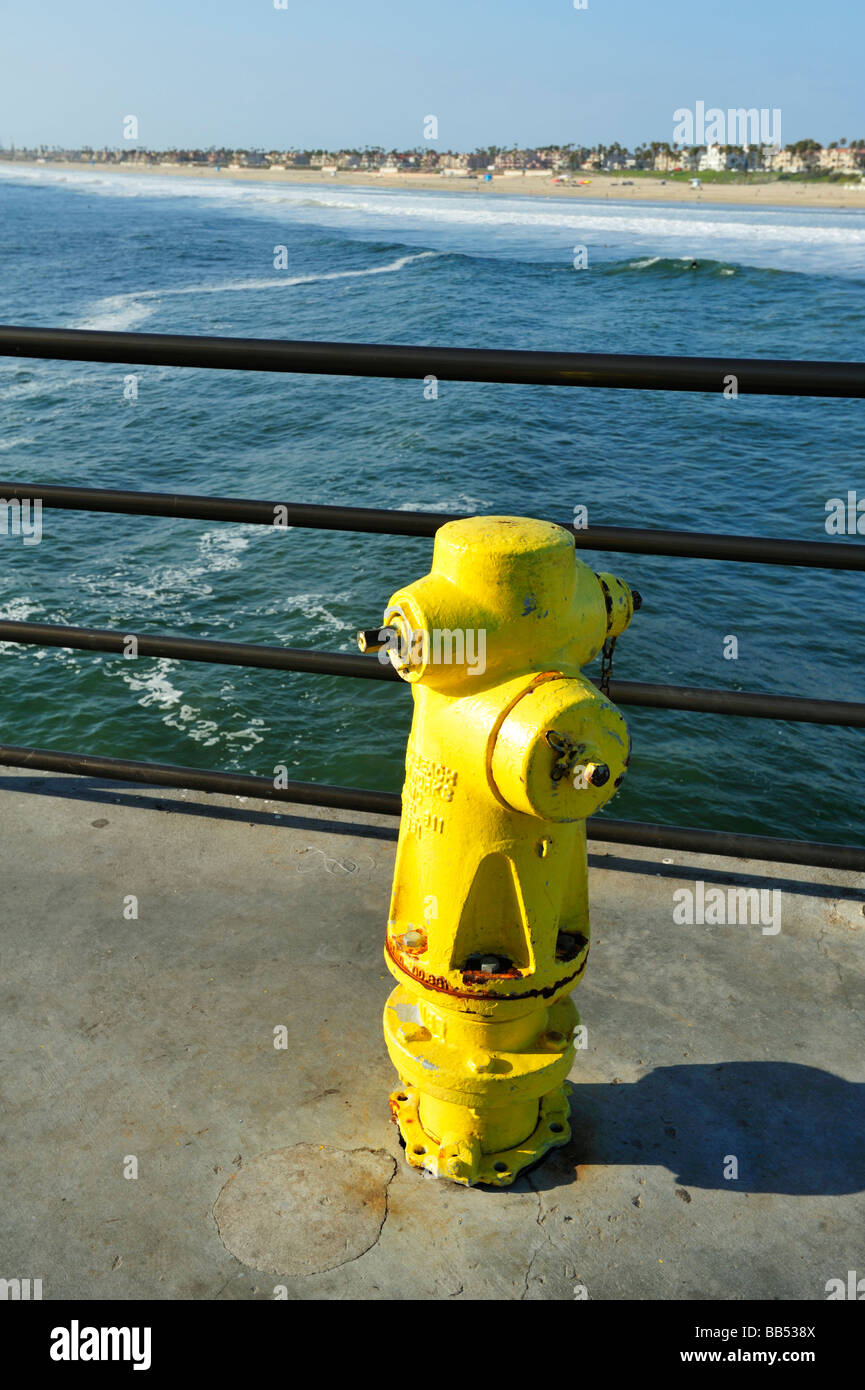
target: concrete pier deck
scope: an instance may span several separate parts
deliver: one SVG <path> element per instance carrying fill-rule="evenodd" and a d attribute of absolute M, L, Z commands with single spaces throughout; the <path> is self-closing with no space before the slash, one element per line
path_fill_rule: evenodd
<path fill-rule="evenodd" d="M 575 997 L 589 1036 L 572 1072 L 574 1139 L 509 1190 L 467 1189 L 425 1177 L 405 1164 L 386 1101 L 395 1081 L 381 1036 L 381 1011 L 391 985 L 381 957 L 397 826 L 383 818 L 0 769 L 2 1062 L 0 1278 L 41 1278 L 44 1298 L 177 1300 L 328 1299 L 826 1299 L 826 1282 L 865 1266 L 865 876 L 592 844 L 593 953 Z M 677 924 L 673 893 L 703 884 L 781 890 L 782 928 Z"/>

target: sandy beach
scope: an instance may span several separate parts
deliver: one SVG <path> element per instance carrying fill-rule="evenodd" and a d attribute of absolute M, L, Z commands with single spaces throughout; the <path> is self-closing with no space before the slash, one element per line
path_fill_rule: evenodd
<path fill-rule="evenodd" d="M 495 175 L 489 183 L 463 176 L 447 176 L 406 173 L 382 176 L 375 173 L 341 170 L 335 175 L 305 169 L 221 169 L 164 164 L 149 166 L 129 166 L 47 161 L 34 163 L 18 161 L 3 168 L 41 168 L 70 173 L 96 172 L 107 177 L 176 177 L 316 186 L 331 185 L 352 188 L 368 187 L 400 191 L 445 191 L 471 197 L 528 195 L 572 199 L 606 199 L 619 202 L 686 203 L 749 206 L 780 206 L 834 210 L 865 210 L 865 181 L 856 187 L 817 182 L 771 182 L 747 184 L 704 183 L 701 189 L 693 189 L 687 183 L 637 177 L 630 183 L 621 182 L 629 175 L 580 174 L 591 181 L 586 184 L 555 184 L 549 174 Z"/>

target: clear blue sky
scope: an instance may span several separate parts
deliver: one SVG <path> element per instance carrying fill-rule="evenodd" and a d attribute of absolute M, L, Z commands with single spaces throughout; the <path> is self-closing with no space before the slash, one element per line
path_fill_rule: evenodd
<path fill-rule="evenodd" d="M 440 122 L 437 149 L 572 141 L 577 144 L 672 139 L 672 111 L 703 99 L 707 107 L 781 107 L 783 144 L 811 135 L 822 141 L 865 138 L 865 3 L 861 0 L 732 0 L 685 4 L 662 0 L 588 0 L 588 9 L 576 11 L 571 0 L 290 0 L 279 11 L 272 0 L 0 0 L 0 142 L 123 146 L 122 117 L 134 113 L 145 146 L 352 147 L 373 144 L 401 148 L 423 144 L 423 117 L 434 113 Z"/>

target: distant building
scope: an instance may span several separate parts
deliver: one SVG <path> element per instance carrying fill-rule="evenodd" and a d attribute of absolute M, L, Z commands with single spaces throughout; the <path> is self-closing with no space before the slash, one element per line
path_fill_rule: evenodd
<path fill-rule="evenodd" d="M 523 172 L 527 164 L 526 155 L 521 151 L 509 151 L 498 154 L 493 161 L 493 166 L 496 171 L 501 172 L 512 171 Z"/>
<path fill-rule="evenodd" d="M 698 172 L 710 171 L 715 172 L 725 171 L 729 166 L 729 157 L 726 148 L 714 143 L 703 151 L 699 158 L 697 166 Z"/>
<path fill-rule="evenodd" d="M 447 153 L 439 156 L 439 169 L 462 172 L 485 167 L 488 161 L 485 155 L 462 153 L 453 154 Z"/>
<path fill-rule="evenodd" d="M 818 167 L 829 172 L 848 173 L 857 172 L 861 167 L 857 157 L 861 157 L 862 152 L 846 147 L 837 146 L 821 149 L 818 153 Z"/>
<path fill-rule="evenodd" d="M 773 172 L 789 173 L 793 174 L 806 172 L 810 166 L 811 161 L 806 159 L 804 152 L 800 152 L 790 149 L 778 149 L 771 157 L 770 166 Z"/>

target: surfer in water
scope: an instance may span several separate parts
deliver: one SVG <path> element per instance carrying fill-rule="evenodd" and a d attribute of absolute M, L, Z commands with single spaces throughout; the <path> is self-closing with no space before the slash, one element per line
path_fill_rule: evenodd
<path fill-rule="evenodd" d="M 696 260 L 692 258 L 690 266 L 690 270 L 698 270 L 698 264 Z"/>

